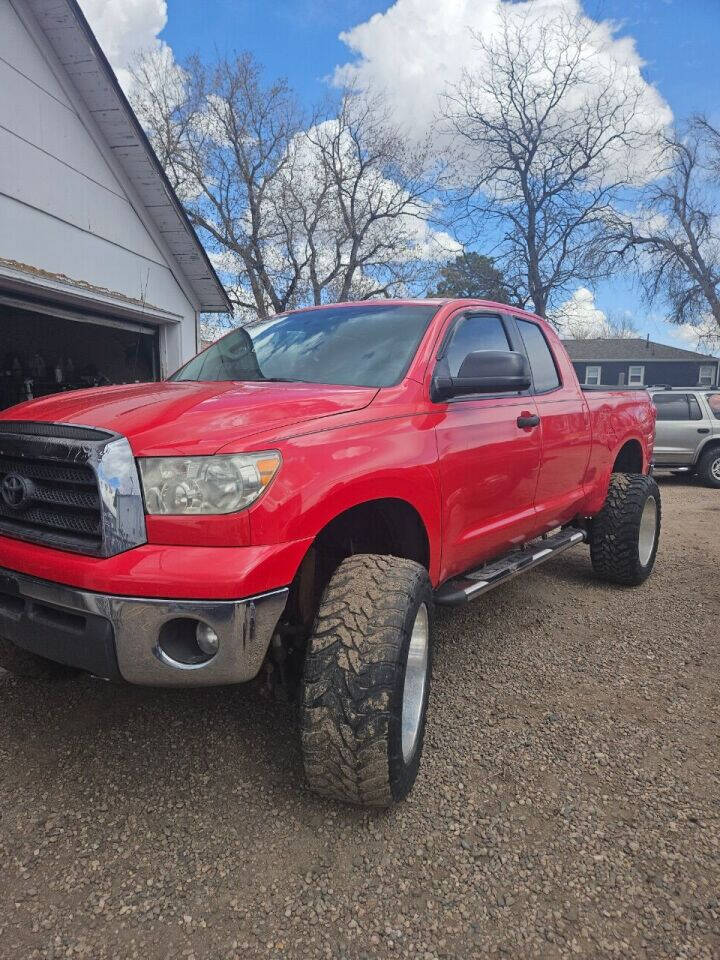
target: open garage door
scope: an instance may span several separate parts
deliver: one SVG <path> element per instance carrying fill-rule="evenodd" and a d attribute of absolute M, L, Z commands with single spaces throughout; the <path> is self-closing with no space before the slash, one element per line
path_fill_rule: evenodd
<path fill-rule="evenodd" d="M 19 304 L 13 298 L 0 296 L 0 410 L 27 399 L 74 389 L 102 385 L 152 381 L 159 379 L 158 328 L 128 321 L 96 316 L 73 315 L 65 310 L 42 305 Z"/>

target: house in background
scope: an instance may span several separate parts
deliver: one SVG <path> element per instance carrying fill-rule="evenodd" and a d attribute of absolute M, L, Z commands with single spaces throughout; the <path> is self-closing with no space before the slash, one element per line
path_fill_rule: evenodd
<path fill-rule="evenodd" d="M 27 398 L 98 383 L 158 379 L 197 353 L 199 312 L 229 312 L 228 297 L 76 0 L 0 0 L 0 409 Z"/>
<path fill-rule="evenodd" d="M 680 387 L 713 387 L 720 384 L 719 370 L 720 359 L 697 352 L 658 343 L 643 338 L 615 339 L 580 339 L 563 341 L 572 361 L 581 384 L 592 386 L 602 385 L 613 386 L 645 386 L 664 385 Z"/>

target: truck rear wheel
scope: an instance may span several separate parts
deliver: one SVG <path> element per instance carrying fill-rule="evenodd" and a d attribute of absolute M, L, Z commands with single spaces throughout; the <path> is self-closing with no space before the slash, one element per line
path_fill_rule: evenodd
<path fill-rule="evenodd" d="M 707 486 L 715 488 L 720 488 L 720 446 L 702 454 L 698 464 L 697 473 L 703 483 Z"/>
<path fill-rule="evenodd" d="M 426 569 L 413 561 L 387 556 L 355 555 L 342 562 L 328 584 L 321 601 L 307 653 L 303 678 L 301 732 L 305 771 L 310 787 L 320 795 L 363 806 L 386 807 L 405 798 L 415 782 L 421 760 L 431 672 L 432 589 Z"/>
<path fill-rule="evenodd" d="M 0 637 L 0 667 L 12 674 L 23 678 L 43 680 L 47 681 L 65 679 L 78 675 L 82 672 L 76 668 L 61 664 L 22 649 L 7 639 Z"/>
<path fill-rule="evenodd" d="M 659 488 L 653 478 L 644 475 L 615 473 L 612 477 L 604 506 L 592 522 L 590 534 L 590 548 L 592 565 L 596 574 L 606 581 L 631 586 L 638 585 L 645 581 L 652 571 L 656 557 L 661 525 L 661 504 Z"/>

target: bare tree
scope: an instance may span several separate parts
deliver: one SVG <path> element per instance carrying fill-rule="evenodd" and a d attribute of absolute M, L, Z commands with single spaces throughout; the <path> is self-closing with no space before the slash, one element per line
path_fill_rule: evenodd
<path fill-rule="evenodd" d="M 608 336 L 613 339 L 635 339 L 641 336 L 640 332 L 637 327 L 633 319 L 624 312 L 611 311 L 607 316 L 607 322 Z"/>
<path fill-rule="evenodd" d="M 720 127 L 712 123 L 706 116 L 701 114 L 694 117 L 692 121 L 692 128 L 703 143 L 706 149 L 706 164 L 707 168 L 716 181 L 720 180 Z"/>
<path fill-rule="evenodd" d="M 351 89 L 344 92 L 336 106 L 327 113 L 324 120 L 313 125 L 306 134 L 307 147 L 317 170 L 317 189 L 308 210 L 305 206 L 303 223 L 308 249 L 308 263 L 314 303 L 320 303 L 326 297 L 337 301 L 395 295 L 424 286 L 438 259 L 447 259 L 455 249 L 451 246 L 443 247 L 441 238 L 427 227 L 440 174 L 438 162 L 431 162 L 428 146 L 410 146 L 402 131 L 392 120 L 382 100 Z"/>
<path fill-rule="evenodd" d="M 171 50 L 166 45 L 140 51 L 133 56 L 129 68 L 132 78 L 132 89 L 130 97 L 134 110 L 151 139 L 153 147 L 173 186 L 180 197 L 186 196 L 195 190 L 193 179 L 179 162 L 185 151 L 185 143 L 193 114 L 188 103 L 187 78 L 185 71 L 175 63 Z"/>
<path fill-rule="evenodd" d="M 265 84 L 259 66 L 248 53 L 207 67 L 195 56 L 168 81 L 168 66 L 157 53 L 140 58 L 134 65 L 134 105 L 191 218 L 213 253 L 222 273 L 236 278 L 229 291 L 241 315 L 263 318 L 297 305 L 392 295 L 424 287 L 428 273 L 458 249 L 450 240 L 444 250 L 441 236 L 428 226 L 439 169 L 429 164 L 427 148 L 410 148 L 380 101 L 348 89 L 314 119 L 303 117 L 285 81 Z"/>
<path fill-rule="evenodd" d="M 648 118 L 640 118 L 637 110 L 643 93 L 637 77 L 610 58 L 599 56 L 591 22 L 563 14 L 543 22 L 531 12 L 505 10 L 498 36 L 487 40 L 477 35 L 478 71 L 466 71 L 460 83 L 446 93 L 442 110 L 452 136 L 465 146 L 465 159 L 456 172 L 456 182 L 470 186 L 454 192 L 468 220 L 488 235 L 499 237 L 493 254 L 517 300 L 544 317 L 554 298 L 577 281 L 593 282 L 609 272 L 603 215 L 622 187 L 631 180 L 631 153 L 645 141 Z"/>
<path fill-rule="evenodd" d="M 661 178 L 644 191 L 638 211 L 632 216 L 617 214 L 612 218 L 621 256 L 637 267 L 646 295 L 650 301 L 661 300 L 669 305 L 671 323 L 701 325 L 711 316 L 714 328 L 720 333 L 720 202 L 717 192 L 717 176 L 720 169 L 720 135 L 706 120 L 698 119 L 685 131 L 677 131 L 662 140 L 663 170 Z"/>
<path fill-rule="evenodd" d="M 180 77 L 170 98 L 163 89 L 167 83 L 164 71 L 158 71 L 158 59 L 144 57 L 131 68 L 135 87 L 132 99 L 156 149 L 195 226 L 227 272 L 237 269 L 240 281 L 231 289 L 236 305 L 263 317 L 291 306 L 299 294 L 304 263 L 297 261 L 283 225 L 277 222 L 269 194 L 279 191 L 289 160 L 289 146 L 303 127 L 303 117 L 286 82 L 264 83 L 259 65 L 249 53 L 231 59 L 223 58 L 210 67 L 194 56 L 180 69 Z"/>

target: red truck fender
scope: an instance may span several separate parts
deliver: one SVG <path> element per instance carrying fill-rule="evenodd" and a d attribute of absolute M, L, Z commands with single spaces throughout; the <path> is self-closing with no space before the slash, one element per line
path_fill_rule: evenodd
<path fill-rule="evenodd" d="M 329 430 L 285 440 L 278 445 L 283 456 L 283 467 L 268 491 L 250 513 L 251 542 L 255 545 L 317 538 L 342 516 L 360 508 L 366 512 L 361 522 L 368 522 L 377 510 L 390 517 L 400 539 L 413 525 L 426 544 L 423 551 L 432 582 L 437 584 L 440 574 L 441 546 L 441 497 L 437 467 L 437 452 L 434 432 L 422 422 L 427 418 L 409 417 L 366 422 L 362 427 Z M 396 452 L 400 448 L 403 452 L 403 462 L 398 464 Z"/>

